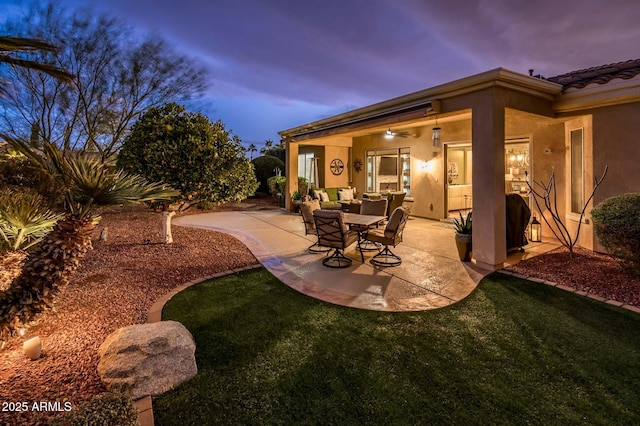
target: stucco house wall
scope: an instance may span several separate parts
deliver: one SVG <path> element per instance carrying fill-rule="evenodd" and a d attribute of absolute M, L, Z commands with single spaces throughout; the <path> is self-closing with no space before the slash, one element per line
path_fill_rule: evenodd
<path fill-rule="evenodd" d="M 559 213 L 573 234 L 581 226 L 579 245 L 592 249 L 599 249 L 589 214 L 594 205 L 611 196 L 628 192 L 640 192 L 640 174 L 636 172 L 640 159 L 640 145 L 635 117 L 640 116 L 640 59 L 574 72 L 548 79 L 534 78 L 502 69 L 496 69 L 280 132 L 284 139 L 295 152 L 300 144 L 324 146 L 324 162 L 321 166 L 326 186 L 353 185 L 360 194 L 366 189 L 366 151 L 372 149 L 409 147 L 411 156 L 411 181 L 412 215 L 439 220 L 446 216 L 446 171 L 444 155 L 449 144 L 471 144 L 474 222 L 483 224 L 474 228 L 474 257 L 477 264 L 488 269 L 499 267 L 506 258 L 505 233 L 505 140 L 529 141 L 531 161 L 531 179 L 546 185 L 553 170 L 555 174 Z M 585 200 L 591 193 L 594 177 L 599 177 L 605 165 L 609 165 L 608 175 L 587 209 L 586 219 L 580 224 L 578 214 L 571 213 L 570 142 L 571 130 L 584 129 L 584 188 Z M 343 177 L 330 177 L 329 164 L 334 157 L 342 159 L 347 169 Z M 383 134 L 388 128 L 409 133 L 410 137 L 385 139 Z M 432 129 L 436 125 L 441 128 L 441 148 L 434 147 L 431 140 Z M 364 164 L 361 172 L 353 171 L 353 162 L 358 158 Z M 543 237 L 552 236 L 550 225 L 543 226 Z"/>

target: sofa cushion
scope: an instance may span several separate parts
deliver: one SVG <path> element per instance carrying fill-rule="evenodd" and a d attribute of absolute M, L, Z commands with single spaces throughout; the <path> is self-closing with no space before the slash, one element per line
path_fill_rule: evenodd
<path fill-rule="evenodd" d="M 330 201 L 338 201 L 338 188 L 325 188 L 325 192 L 326 192 L 328 196 Z"/>

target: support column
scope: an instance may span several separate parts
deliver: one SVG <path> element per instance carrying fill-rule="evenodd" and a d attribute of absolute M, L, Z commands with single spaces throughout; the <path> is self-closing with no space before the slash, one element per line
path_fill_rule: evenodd
<path fill-rule="evenodd" d="M 491 90 L 472 108 L 472 140 L 473 226 L 473 257 L 478 265 L 484 269 L 493 270 L 502 268 L 507 256 L 506 241 L 506 209 L 504 179 L 505 167 L 504 163 L 505 157 L 504 145 L 505 141 L 505 107 L 497 98 L 495 91 Z"/>
<path fill-rule="evenodd" d="M 286 170 L 285 177 L 286 175 L 285 193 L 281 195 L 285 198 L 285 208 L 290 211 L 295 210 L 292 201 L 293 192 L 298 191 L 298 161 L 299 147 L 298 143 L 294 143 L 286 142 L 286 150 L 285 161 Z"/>

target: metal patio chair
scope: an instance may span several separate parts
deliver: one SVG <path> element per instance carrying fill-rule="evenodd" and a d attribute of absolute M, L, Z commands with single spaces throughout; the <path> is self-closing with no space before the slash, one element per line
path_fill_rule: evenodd
<path fill-rule="evenodd" d="M 391 214 L 387 223 L 384 229 L 374 229 L 370 230 L 365 234 L 364 239 L 375 243 L 379 243 L 384 246 L 371 260 L 372 263 L 379 266 L 396 266 L 401 264 L 402 260 L 399 256 L 393 253 L 389 248 L 390 245 L 395 248 L 402 241 L 404 228 L 409 217 L 409 209 L 401 206 L 396 208 Z"/>
<path fill-rule="evenodd" d="M 305 228 L 305 235 L 309 235 L 312 234 L 317 236 L 313 212 L 320 209 L 320 204 L 318 200 L 311 200 L 310 197 L 308 201 L 303 201 L 300 207 L 300 213 L 302 217 Z M 332 249 L 328 247 L 324 247 L 320 246 L 317 239 L 315 243 L 308 247 L 308 250 L 313 253 L 326 253 Z"/>
<path fill-rule="evenodd" d="M 351 265 L 352 260 L 344 255 L 344 250 L 357 241 L 357 233 L 348 229 L 344 222 L 344 213 L 339 210 L 324 210 L 320 209 L 313 212 L 316 230 L 318 237 L 318 242 L 320 246 L 334 249 L 333 253 L 328 257 L 322 260 L 324 266 L 335 268 L 344 268 Z"/>

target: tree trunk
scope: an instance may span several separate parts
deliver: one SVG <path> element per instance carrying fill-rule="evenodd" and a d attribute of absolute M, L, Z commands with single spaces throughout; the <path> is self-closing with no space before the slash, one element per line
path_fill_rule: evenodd
<path fill-rule="evenodd" d="M 163 214 L 162 225 L 164 240 L 164 244 L 169 244 L 173 242 L 171 230 L 171 218 L 175 215 L 175 211 L 164 211 Z"/>
<path fill-rule="evenodd" d="M 36 315 L 52 307 L 56 297 L 63 286 L 67 284 L 69 278 L 78 268 L 80 261 L 91 247 L 91 237 L 94 227 L 92 218 L 80 218 L 73 215 L 69 215 L 57 222 L 54 228 L 29 254 L 24 263 L 22 274 L 16 277 L 5 292 L 0 294 L 0 341 L 4 341 L 13 334 L 17 326 L 22 326 L 33 320 Z"/>

